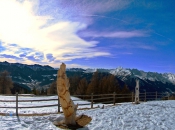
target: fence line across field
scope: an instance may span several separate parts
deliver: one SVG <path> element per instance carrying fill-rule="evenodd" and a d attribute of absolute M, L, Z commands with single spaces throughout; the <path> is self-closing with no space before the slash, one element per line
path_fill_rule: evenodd
<path fill-rule="evenodd" d="M 93 108 L 94 104 L 100 103 L 107 104 L 111 104 L 115 105 L 115 104 L 120 102 L 121 99 L 126 99 L 131 102 L 133 103 L 134 101 L 134 96 L 135 98 L 134 92 L 127 94 L 118 94 L 114 92 L 115 93 L 109 94 L 93 94 L 93 93 L 90 95 L 72 95 L 73 97 L 84 98 L 80 100 L 73 100 L 74 102 L 77 101 L 83 101 L 81 100 L 91 101 L 88 103 L 77 104 L 80 106 L 88 105 L 92 106 L 89 108 Z M 58 106 L 58 112 L 60 112 L 60 105 L 59 98 L 47 99 L 43 99 L 37 100 L 39 99 L 33 100 L 19 100 L 18 97 L 20 96 L 35 97 L 50 96 L 54 96 L 52 95 L 44 95 L 40 96 L 32 95 L 28 95 L 20 94 L 16 93 L 16 100 L 0 100 L 0 102 L 16 102 L 16 106 L 12 107 L 8 107 L 0 106 L 0 108 L 12 108 L 16 109 L 16 114 L 18 117 L 18 108 L 36 108 L 49 107 Z M 166 98 L 169 99 L 169 95 L 170 94 L 166 93 L 149 92 L 139 93 L 140 101 L 141 101 L 162 100 Z M 18 106 L 18 102 L 34 102 L 51 101 L 56 101 L 57 99 L 58 103 L 56 104 L 43 105 L 35 106 L 26 106 L 20 107 Z M 15 96 L 13 95 L 6 95 L 9 96 Z"/>

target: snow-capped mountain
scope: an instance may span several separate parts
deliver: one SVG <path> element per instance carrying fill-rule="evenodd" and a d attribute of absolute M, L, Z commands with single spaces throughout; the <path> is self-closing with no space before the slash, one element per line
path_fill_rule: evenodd
<path fill-rule="evenodd" d="M 93 73 L 97 71 L 101 73 L 104 73 L 111 74 L 115 75 L 119 82 L 120 86 L 124 86 L 125 83 L 128 87 L 129 87 L 131 91 L 134 91 L 135 87 L 135 80 L 138 79 L 140 80 L 140 91 L 152 91 L 167 92 L 165 91 L 171 92 L 175 92 L 175 74 L 169 73 L 146 72 L 145 72 L 141 70 L 133 69 L 127 69 L 120 67 L 119 67 L 115 69 L 89 69 L 73 68 L 69 68 L 65 71 L 68 77 L 75 76 L 79 76 L 85 78 L 89 81 L 93 75 Z M 18 84 L 23 84 L 31 88 L 35 87 L 37 88 L 46 87 L 54 81 L 56 80 L 57 73 L 58 69 L 53 68 L 49 66 L 44 66 L 36 64 L 34 65 L 29 65 L 17 63 L 0 62 L 0 72 L 7 70 L 12 78 L 13 82 L 20 83 Z"/>
<path fill-rule="evenodd" d="M 134 91 L 135 89 L 136 81 L 134 80 L 139 79 L 140 81 L 140 91 L 143 92 L 147 91 L 152 92 L 152 91 L 165 92 L 175 92 L 175 74 L 169 73 L 165 73 L 149 72 L 145 72 L 141 70 L 133 69 L 128 69 L 120 67 L 119 67 L 115 69 L 96 69 L 96 71 L 101 72 L 109 73 L 115 75 L 116 77 L 119 81 L 122 86 L 123 82 L 129 87 L 131 91 Z M 84 71 L 87 73 L 87 72 L 92 73 L 91 71 L 86 71 L 88 70 Z"/>
<path fill-rule="evenodd" d="M 161 74 L 163 73 L 151 72 L 145 72 L 141 70 L 133 69 L 127 69 L 120 67 L 117 68 L 109 71 L 111 72 L 108 72 L 116 76 L 121 78 L 123 81 L 127 80 L 127 77 L 138 78 L 143 80 L 158 81 L 165 83 L 166 83 L 166 82 L 175 84 L 175 74 L 169 73 L 165 73 Z"/>
<path fill-rule="evenodd" d="M 175 84 L 175 74 L 169 73 L 164 73 L 163 76 L 168 79 L 168 80 L 174 84 Z"/>
<path fill-rule="evenodd" d="M 141 70 L 133 69 L 127 69 L 120 67 L 111 70 L 108 72 L 114 75 L 124 82 L 128 85 L 130 89 L 134 91 L 135 87 L 135 80 L 138 79 L 140 80 L 140 91 L 142 92 L 147 91 L 151 91 L 167 92 L 171 92 L 169 93 L 175 92 L 175 74 L 169 73 L 165 73 L 149 72 L 145 72 Z"/>

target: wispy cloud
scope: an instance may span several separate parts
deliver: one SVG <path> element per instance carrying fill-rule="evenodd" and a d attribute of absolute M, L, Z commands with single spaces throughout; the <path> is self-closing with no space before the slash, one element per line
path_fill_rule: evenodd
<path fill-rule="evenodd" d="M 163 1 L 147 1 L 143 0 L 141 1 L 134 1 L 133 4 L 135 6 L 149 9 L 155 9 L 153 10 L 158 9 L 162 7 L 163 7 Z"/>
<path fill-rule="evenodd" d="M 100 0 L 101 1 L 97 0 L 76 0 L 72 1 L 68 0 L 60 0 L 55 3 L 55 4 L 61 8 L 57 10 L 63 11 L 60 9 L 64 9 L 63 14 L 65 13 L 69 15 L 69 16 L 75 14 L 87 14 L 92 15 L 107 12 L 118 10 L 121 10 L 127 7 L 132 1 L 130 0 Z"/>
<path fill-rule="evenodd" d="M 118 18 L 113 17 L 109 17 L 102 15 L 98 15 L 94 14 L 96 15 L 83 14 L 79 16 L 90 17 L 96 17 L 110 19 L 120 21 L 124 23 L 128 23 L 126 24 L 130 23 L 126 21 Z"/>
<path fill-rule="evenodd" d="M 123 31 L 109 32 L 85 32 L 81 33 L 81 36 L 84 37 L 99 37 L 114 38 L 126 38 L 141 37 L 146 37 L 149 35 L 145 32 L 143 31 L 139 31 L 138 30 L 134 31 Z"/>
<path fill-rule="evenodd" d="M 121 42 L 123 43 L 115 43 L 117 44 L 110 46 L 113 48 L 119 48 L 117 49 L 122 48 L 126 48 L 124 49 L 128 48 L 126 49 L 132 49 L 136 48 L 137 50 L 137 48 L 141 49 L 150 50 L 156 50 L 156 47 L 153 45 L 140 42 L 123 42 L 125 43 Z"/>
<path fill-rule="evenodd" d="M 22 60 L 22 58 L 17 57 L 13 55 L 1 54 L 0 57 L 3 58 L 8 58 L 18 60 Z"/>
<path fill-rule="evenodd" d="M 59 18 L 59 19 L 71 21 L 77 21 L 88 24 L 93 24 L 94 20 L 93 16 L 94 17 L 104 17 L 104 14 L 102 13 L 108 13 L 112 11 L 115 11 L 122 10 L 128 7 L 132 1 L 130 0 L 90 0 L 68 0 L 51 0 L 47 1 L 43 1 L 39 4 L 42 5 L 40 9 L 41 14 L 50 12 L 53 14 L 55 14 L 51 16 L 57 19 Z M 51 5 L 50 7 L 48 6 L 42 6 L 45 5 Z M 116 18 L 117 19 L 113 18 L 116 20 L 120 20 Z M 105 17 L 107 18 L 106 15 Z"/>
<path fill-rule="evenodd" d="M 173 41 L 173 40 L 160 34 L 156 32 L 153 33 L 155 34 L 162 37 L 171 41 Z"/>
<path fill-rule="evenodd" d="M 4 56 L 4 54 L 11 56 L 22 58 L 25 62 L 29 62 L 31 63 L 39 61 L 44 63 L 58 61 L 64 61 L 71 60 L 77 58 L 87 58 L 99 56 L 103 56 L 110 55 L 110 53 L 97 50 L 95 47 L 98 43 L 98 41 L 87 41 L 79 37 L 76 33 L 81 30 L 85 29 L 88 25 L 86 23 L 80 22 L 71 21 L 63 19 L 59 19 L 58 21 L 51 24 L 50 22 L 52 19 L 54 20 L 52 15 L 45 15 L 39 16 L 38 13 L 39 9 L 37 1 L 25 1 L 21 2 L 14 0 L 0 0 L 0 40 L 2 41 L 1 46 L 6 49 L 1 49 L 0 55 L 6 58 L 13 58 L 11 57 Z M 66 54 L 70 54 L 72 56 L 65 57 Z M 98 12 L 98 8 L 97 6 L 95 12 Z M 86 4 L 89 8 L 91 6 Z M 79 7 L 79 4 L 77 4 L 77 7 Z M 107 6 L 111 7 L 110 5 Z M 62 14 L 62 12 L 59 13 Z"/>

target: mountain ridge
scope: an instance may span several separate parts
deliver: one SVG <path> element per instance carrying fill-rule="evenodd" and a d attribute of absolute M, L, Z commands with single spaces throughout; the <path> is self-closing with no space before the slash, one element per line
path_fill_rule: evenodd
<path fill-rule="evenodd" d="M 128 69 L 120 67 L 119 67 L 115 69 L 101 69 L 103 68 L 97 69 L 93 69 L 71 68 L 67 68 L 66 71 L 68 77 L 71 76 L 78 75 L 82 77 L 91 77 L 94 72 L 96 71 L 104 73 L 108 73 L 112 74 L 117 77 L 121 81 L 126 83 L 130 89 L 130 90 L 134 91 L 135 85 L 135 80 L 138 79 L 140 80 L 140 87 L 142 88 L 141 91 L 162 91 L 160 92 L 169 91 L 175 91 L 175 74 L 169 73 L 168 73 L 146 72 L 142 70 L 134 69 Z M 30 88 L 37 87 L 35 88 L 40 88 L 44 87 L 45 88 L 54 81 L 56 80 L 57 72 L 58 69 L 56 69 L 52 67 L 47 65 L 43 66 L 38 64 L 30 65 L 23 64 L 19 63 L 0 62 L 0 71 L 1 73 L 4 69 L 5 70 L 9 71 L 13 81 L 22 84 L 29 86 Z"/>

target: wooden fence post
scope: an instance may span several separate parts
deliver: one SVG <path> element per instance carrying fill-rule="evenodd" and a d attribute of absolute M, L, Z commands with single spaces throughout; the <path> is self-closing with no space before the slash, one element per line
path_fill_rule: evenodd
<path fill-rule="evenodd" d="M 18 92 L 16 92 L 16 116 L 18 116 Z"/>
<path fill-rule="evenodd" d="M 157 99 L 157 90 L 156 92 L 156 101 Z"/>
<path fill-rule="evenodd" d="M 91 93 L 91 108 L 93 108 L 93 93 Z"/>
<path fill-rule="evenodd" d="M 145 92 L 145 103 L 146 101 L 146 90 Z"/>
<path fill-rule="evenodd" d="M 133 104 L 134 95 L 133 91 L 132 94 L 132 102 Z"/>
<path fill-rule="evenodd" d="M 115 98 L 116 100 L 115 95 L 116 95 L 114 91 L 113 96 L 113 103 L 115 106 Z"/>
<path fill-rule="evenodd" d="M 58 98 L 58 114 L 60 111 L 60 106 L 59 95 Z"/>
<path fill-rule="evenodd" d="M 168 101 L 169 99 L 169 93 L 167 91 L 168 95 Z"/>

